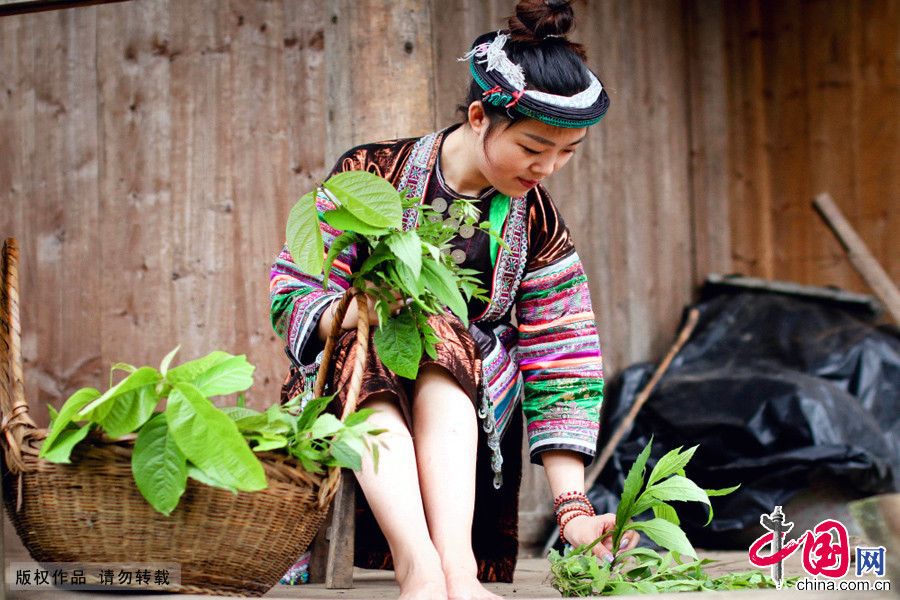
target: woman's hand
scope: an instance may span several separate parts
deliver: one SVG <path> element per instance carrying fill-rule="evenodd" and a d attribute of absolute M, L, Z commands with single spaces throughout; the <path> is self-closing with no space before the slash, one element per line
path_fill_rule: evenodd
<path fill-rule="evenodd" d="M 564 538 L 574 547 L 584 544 L 588 544 L 599 538 L 603 537 L 600 543 L 593 547 L 592 551 L 598 557 L 612 563 L 615 554 L 629 550 L 637 546 L 639 536 L 636 531 L 626 531 L 623 535 L 620 548 L 612 549 L 613 542 L 612 533 L 615 527 L 615 515 L 611 513 L 594 516 L 583 515 L 575 517 L 566 523 L 563 533 Z"/>
<path fill-rule="evenodd" d="M 318 336 L 321 341 L 325 341 L 330 333 L 336 310 L 340 301 L 338 298 L 321 315 L 318 330 Z M 342 331 L 356 329 L 359 321 L 358 303 L 354 298 L 348 306 L 341 324 Z M 368 320 L 370 327 L 376 326 L 379 321 L 375 306 L 376 299 L 371 293 L 366 293 Z M 405 305 L 404 301 L 398 292 L 393 291 L 396 302 L 391 305 L 391 310 L 394 315 Z M 369 281 L 366 286 L 370 289 L 376 287 Z"/>

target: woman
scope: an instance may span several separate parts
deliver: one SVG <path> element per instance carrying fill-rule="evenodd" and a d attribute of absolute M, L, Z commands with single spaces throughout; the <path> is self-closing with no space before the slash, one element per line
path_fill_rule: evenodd
<path fill-rule="evenodd" d="M 394 567 L 402 598 L 495 598 L 479 581 L 511 581 L 517 548 L 517 496 L 521 465 L 521 419 L 526 418 L 531 461 L 545 466 L 563 538 L 575 546 L 610 533 L 615 515 L 595 515 L 584 493 L 584 465 L 592 459 L 596 445 L 603 380 L 600 348 L 583 269 L 566 227 L 541 182 L 564 166 L 608 106 L 608 97 L 585 63 L 582 48 L 563 37 L 575 21 L 571 7 L 564 0 L 521 0 L 506 32 L 482 34 L 467 55 L 473 78 L 463 111 L 465 122 L 429 136 L 364 145 L 348 151 L 332 171 L 365 170 L 380 174 L 400 189 L 408 188 L 456 227 L 455 200 L 470 200 L 507 242 L 504 248 L 478 228 L 460 227 L 450 254 L 460 266 L 477 270 L 492 302 L 469 301 L 469 330 L 455 317 L 431 317 L 430 322 L 441 339 L 436 360 L 424 357 L 416 381 L 399 378 L 381 364 L 370 342 L 360 404 L 378 411 L 369 419 L 387 432 L 376 473 L 369 462 L 356 477 L 377 525 L 361 517 L 357 527 L 357 565 Z M 321 277 L 299 272 L 285 247 L 275 264 L 272 277 L 272 318 L 295 364 L 284 391 L 291 398 L 318 366 L 337 301 L 348 286 L 348 273 L 335 266 L 324 291 Z M 329 380 L 339 396 L 353 368 L 357 317 L 355 302 L 345 316 Z M 638 536 L 629 534 L 622 549 L 611 548 L 609 539 L 594 548 L 598 556 L 610 561 L 616 551 L 636 546 Z M 352 271 L 357 260 L 352 246 L 335 261 Z M 340 233 L 322 223 L 326 247 Z M 320 210 L 332 208 L 326 198 L 318 198 Z M 407 215 L 403 227 L 415 227 L 414 215 Z M 387 543 L 378 549 L 379 529 Z"/>

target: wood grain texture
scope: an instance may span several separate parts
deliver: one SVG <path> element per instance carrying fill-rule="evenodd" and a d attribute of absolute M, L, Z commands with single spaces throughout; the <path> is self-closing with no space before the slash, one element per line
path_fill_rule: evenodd
<path fill-rule="evenodd" d="M 184 360 L 216 348 L 246 353 L 259 369 L 247 402 L 260 409 L 274 401 L 288 363 L 268 321 L 268 271 L 283 240 L 286 216 L 293 202 L 323 176 L 338 154 L 358 142 L 422 134 L 453 123 L 468 81 L 466 65 L 455 62 L 479 33 L 503 27 L 513 0 L 294 1 L 272 0 L 137 1 L 1 18 L 0 27 L 0 234 L 18 236 L 22 247 L 22 290 L 28 397 L 57 404 L 77 385 L 105 386 L 110 362 L 154 363 L 179 342 Z M 900 55 L 900 2 L 682 0 L 671 3 L 575 0 L 578 25 L 571 37 L 586 44 L 590 62 L 611 95 L 610 113 L 593 129 L 568 168 L 548 182 L 587 269 L 608 375 L 638 361 L 658 359 L 672 340 L 682 306 L 692 299 L 695 284 L 711 269 L 867 291 L 809 205 L 813 194 L 828 191 L 895 282 L 900 280 L 900 258 L 895 241 L 900 227 Z M 543 473 L 527 471 L 522 506 L 530 514 L 545 508 Z"/>
<path fill-rule="evenodd" d="M 189 3 L 170 3 L 169 26 L 158 52 L 168 58 L 170 106 L 172 124 L 169 151 L 172 188 L 172 209 L 167 221 L 167 242 L 172 248 L 171 274 L 165 285 L 170 291 L 175 312 L 172 316 L 178 332 L 175 342 L 182 345 L 175 363 L 203 356 L 216 349 L 238 354 L 248 352 L 247 347 L 237 345 L 236 302 L 225 300 L 236 296 L 235 270 L 242 267 L 234 253 L 237 224 L 233 189 L 234 175 L 232 163 L 234 121 L 232 107 L 234 83 L 232 76 L 230 38 L 230 12 L 214 10 L 215 1 L 203 0 Z"/>
<path fill-rule="evenodd" d="M 29 262 L 23 266 L 28 301 L 46 303 L 53 318 L 34 320 L 30 314 L 25 322 L 29 327 L 25 345 L 32 375 L 37 385 L 37 417 L 41 418 L 46 404 L 60 405 L 74 391 L 93 382 L 101 372 L 101 340 L 92 334 L 100 320 L 101 284 L 97 259 L 98 183 L 96 79 L 92 64 L 96 49 L 96 11 L 92 8 L 34 15 L 42 35 L 52 42 L 35 47 L 34 70 L 43 75 L 34 79 L 34 104 L 33 127 L 35 151 L 31 158 L 33 179 L 23 218 L 31 230 L 24 247 L 29 250 Z"/>
<path fill-rule="evenodd" d="M 812 210 L 811 199 L 819 193 L 829 193 L 895 281 L 900 280 L 896 247 L 891 240 L 900 229 L 900 198 L 896 165 L 900 154 L 900 104 L 899 3 L 895 0 L 848 3 L 837 0 L 793 0 L 785 2 L 725 3 L 730 125 L 732 243 L 735 269 L 747 274 L 814 285 L 834 285 L 857 292 L 867 292 L 867 287 Z"/>
<path fill-rule="evenodd" d="M 725 53 L 725 10 L 721 3 L 698 0 L 689 0 L 686 4 L 685 24 L 687 28 L 689 118 L 690 122 L 690 171 L 689 176 L 693 239 L 693 280 L 695 285 L 700 285 L 709 273 L 728 273 L 731 269 L 731 229 L 720 225 L 729 221 L 728 184 L 729 169 L 728 154 L 729 127 L 728 116 Z"/>
<path fill-rule="evenodd" d="M 19 240 L 20 256 L 33 257 L 34 253 L 26 218 L 33 193 L 34 180 L 32 160 L 36 152 L 34 129 L 35 122 L 34 65 L 35 52 L 33 46 L 35 19 L 30 16 L 18 16 L 0 19 L 0 38 L 4 43 L 4 51 L 0 53 L 0 153 L 4 158 L 0 163 L 0 237 L 14 236 Z M 31 367 L 37 353 L 39 313 L 34 310 L 21 310 L 23 356 L 28 373 Z M 20 291 L 22 302 L 32 303 L 37 271 L 20 262 Z M 36 378 L 32 376 L 25 376 L 25 391 L 27 399 L 36 397 L 38 388 Z"/>
<path fill-rule="evenodd" d="M 100 302 L 102 319 L 93 333 L 102 340 L 101 357 L 105 368 L 118 361 L 138 365 L 154 365 L 183 338 L 177 320 L 179 308 L 175 306 L 172 292 L 173 252 L 171 227 L 174 215 L 169 144 L 172 132 L 169 57 L 162 53 L 169 24 L 169 0 L 150 0 L 146 2 L 109 5 L 97 8 L 97 37 L 106 41 L 97 48 L 100 166 L 98 264 L 103 277 Z"/>
<path fill-rule="evenodd" d="M 251 362 L 261 365 L 261 371 L 255 375 L 255 381 L 262 386 L 253 392 L 254 406 L 267 406 L 278 399 L 277 390 L 283 376 L 283 366 L 277 374 L 267 375 L 269 362 L 277 357 L 281 366 L 280 341 L 273 332 L 269 317 L 268 275 L 275 255 L 284 238 L 283 214 L 279 209 L 288 191 L 287 181 L 289 170 L 284 62 L 284 22 L 283 3 L 242 0 L 229 3 L 233 101 L 229 112 L 233 123 L 233 143 L 230 163 L 232 168 L 235 221 L 233 252 L 235 268 L 231 275 L 234 279 L 236 347 L 246 350 Z"/>
<path fill-rule="evenodd" d="M 328 114 L 326 118 L 326 156 L 329 165 L 350 147 L 366 142 L 427 134 L 436 128 L 431 3 L 423 0 L 337 0 L 327 3 L 325 39 Z"/>

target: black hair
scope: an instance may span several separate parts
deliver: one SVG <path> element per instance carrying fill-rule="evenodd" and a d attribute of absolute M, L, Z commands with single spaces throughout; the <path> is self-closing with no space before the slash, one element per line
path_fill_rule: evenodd
<path fill-rule="evenodd" d="M 569 0 L 521 0 L 516 7 L 516 14 L 508 19 L 510 39 L 506 43 L 504 49 L 509 59 L 523 68 L 528 88 L 557 95 L 570 96 L 585 90 L 591 83 L 583 47 L 568 40 L 564 35 L 574 27 L 574 13 Z M 506 129 L 528 117 L 518 111 L 483 102 L 484 111 L 489 121 L 484 139 L 485 143 L 500 129 Z M 465 103 L 457 107 L 466 121 L 469 107 L 475 101 L 482 100 L 484 91 L 474 79 L 470 83 Z M 479 44 L 483 37 L 493 35 L 486 34 L 477 40 L 473 46 Z"/>

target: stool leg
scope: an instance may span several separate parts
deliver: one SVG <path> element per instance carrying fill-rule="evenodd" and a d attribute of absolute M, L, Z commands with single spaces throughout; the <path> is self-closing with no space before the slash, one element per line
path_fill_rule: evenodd
<path fill-rule="evenodd" d="M 342 475 L 340 488 L 333 501 L 333 514 L 328 537 L 329 541 L 325 576 L 325 586 L 329 589 L 341 589 L 352 588 L 355 530 L 355 506 L 356 480 L 352 470 L 344 469 Z"/>

